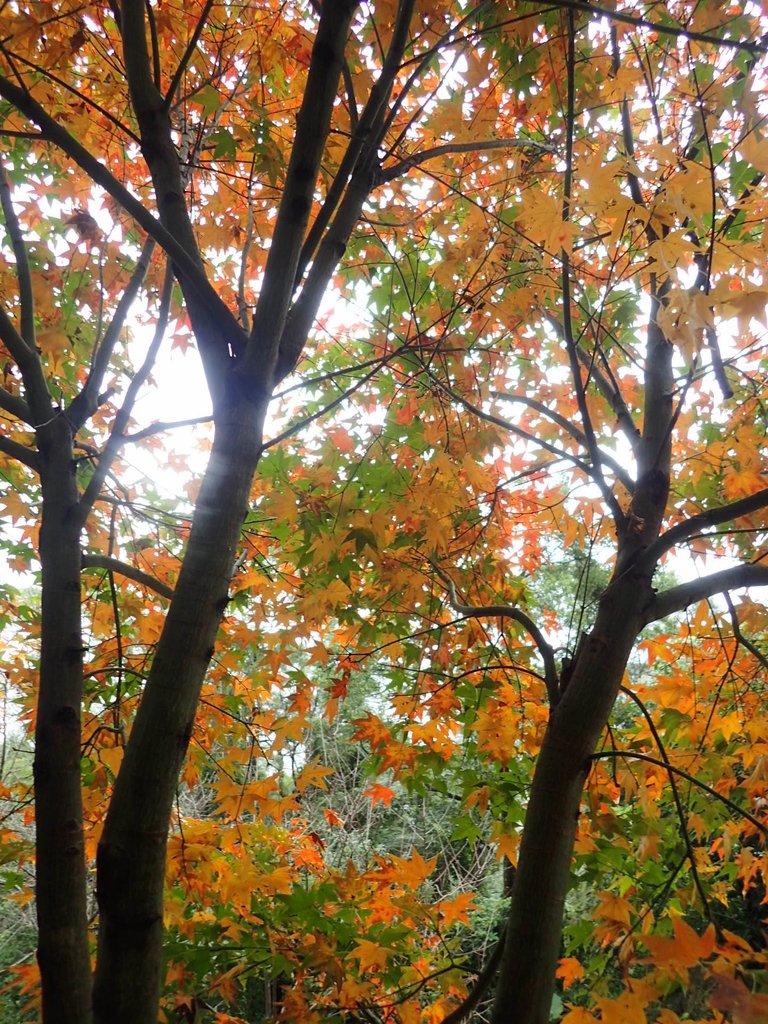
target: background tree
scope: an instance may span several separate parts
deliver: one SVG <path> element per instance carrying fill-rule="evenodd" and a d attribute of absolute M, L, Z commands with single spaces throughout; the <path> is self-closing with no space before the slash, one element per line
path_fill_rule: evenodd
<path fill-rule="evenodd" d="M 603 1022 L 661 1007 L 670 973 L 684 982 L 691 967 L 720 975 L 712 1005 L 747 1006 L 733 965 L 759 955 L 728 936 L 711 905 L 725 882 L 758 878 L 762 843 L 759 692 L 751 684 L 766 658 L 747 628 L 761 619 L 748 602 L 705 605 L 714 596 L 765 583 L 764 539 L 763 290 L 762 15 L 750 7 L 671 4 L 646 16 L 573 4 L 375 6 L 327 0 L 318 13 L 273 5 L 159 7 L 130 0 L 112 8 L 6 6 L 2 20 L 3 177 L 0 186 L 8 254 L 0 331 L 7 361 L 2 404 L 10 543 L 22 566 L 36 542 L 41 591 L 39 679 L 27 676 L 31 649 L 20 645 L 8 668 L 35 726 L 36 894 L 45 1021 L 153 1020 L 162 983 L 164 882 L 170 941 L 208 934 L 231 944 L 248 929 L 253 959 L 291 981 L 280 994 L 287 1019 L 360 1012 L 405 1021 L 466 1015 L 497 973 L 495 1021 L 549 1019 L 574 849 L 588 858 L 619 821 L 653 848 L 652 794 L 665 791 L 685 857 L 670 881 L 691 879 L 693 900 L 713 928 L 643 938 L 648 957 L 629 940 L 655 882 L 602 898 L 603 941 L 622 941 L 626 988 L 598 995 Z M 355 668 L 373 658 L 393 716 L 372 706 L 355 723 L 377 803 L 396 781 L 415 792 L 434 785 L 461 797 L 454 839 L 464 844 L 494 816 L 487 839 L 518 863 L 503 942 L 471 992 L 445 930 L 467 918 L 468 899 L 429 901 L 433 858 L 393 855 L 341 872 L 301 816 L 303 790 L 327 786 L 322 764 L 300 764 L 320 664 L 336 665 L 324 714 L 332 721 Z M 206 468 L 188 503 L 164 502 L 132 472 L 123 450 L 169 426 L 138 423 L 138 397 L 171 324 L 179 345 L 195 339 L 211 398 L 214 429 Z M 589 608 L 587 572 L 567 621 L 537 605 L 531 577 L 573 545 L 610 566 L 610 579 Z M 218 820 L 186 828 L 180 797 L 165 871 L 180 771 L 190 787 L 213 757 Z M 676 653 L 669 671 L 635 681 L 624 673 L 644 627 L 693 607 L 678 636 L 645 641 L 654 659 Z M 669 587 L 654 578 L 664 556 L 696 540 L 708 549 L 703 575 Z M 88 874 L 97 842 L 98 939 L 95 980 L 91 983 Z M 132 307 L 155 329 L 143 362 L 123 330 Z M 267 408 L 303 353 L 302 376 L 282 391 L 282 424 L 265 440 Z M 187 913 L 184 890 L 215 883 L 217 907 Z M 610 746 L 597 749 L 623 686 Z M 722 799 L 702 805 L 677 779 Z M 711 840 L 706 872 L 692 838 Z M 222 965 L 216 983 L 224 995 L 233 976 Z M 195 991 L 184 1012 L 206 1011 Z M 332 284 L 336 310 L 320 306 Z"/>

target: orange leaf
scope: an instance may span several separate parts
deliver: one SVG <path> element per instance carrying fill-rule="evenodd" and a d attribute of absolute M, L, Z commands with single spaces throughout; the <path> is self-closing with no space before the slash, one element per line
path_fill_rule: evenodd
<path fill-rule="evenodd" d="M 375 806 L 378 801 L 384 802 L 385 806 L 389 806 L 395 794 L 395 791 L 386 786 L 377 783 L 372 785 L 363 792 L 363 796 L 369 797 L 372 802 L 372 806 Z"/>
<path fill-rule="evenodd" d="M 584 975 L 584 969 L 581 963 L 574 957 L 560 959 L 556 973 L 556 977 L 563 981 L 563 986 L 566 990 L 576 981 L 581 979 Z"/>

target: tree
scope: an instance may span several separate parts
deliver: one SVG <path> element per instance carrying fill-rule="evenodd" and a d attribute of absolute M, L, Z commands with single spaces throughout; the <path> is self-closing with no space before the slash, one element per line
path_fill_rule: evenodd
<path fill-rule="evenodd" d="M 700 660 L 712 679 L 751 678 L 766 657 L 745 630 L 753 608 L 726 595 L 768 582 L 763 556 L 765 510 L 762 322 L 767 296 L 761 275 L 765 145 L 760 133 L 763 17 L 746 4 L 605 10 L 578 3 L 491 5 L 383 3 L 365 12 L 352 0 L 326 0 L 317 13 L 272 4 L 168 7 L 130 0 L 103 8 L 6 6 L 2 18 L 3 175 L 0 186 L 8 254 L 0 329 L 6 364 L 1 445 L 19 559 L 39 515 L 40 658 L 35 700 L 36 895 L 45 1022 L 153 1020 L 162 983 L 165 858 L 179 777 L 196 727 L 209 749 L 227 750 L 221 718 L 231 714 L 270 734 L 267 758 L 302 735 L 313 678 L 307 666 L 342 655 L 330 700 L 343 700 L 353 666 L 377 654 L 400 724 L 368 710 L 356 726 L 373 772 L 386 769 L 415 788 L 442 784 L 467 746 L 487 767 L 461 776 L 462 803 L 493 809 L 492 840 L 514 857 L 520 818 L 524 824 L 503 945 L 462 1005 L 459 982 L 430 1011 L 463 1015 L 497 972 L 494 1021 L 548 1021 L 576 835 L 588 776 L 592 806 L 619 801 L 618 766 L 643 761 L 645 789 L 667 782 L 700 906 L 710 912 L 676 778 L 703 783 L 745 814 L 730 836 L 741 851 L 757 849 L 766 833 L 758 816 L 704 778 L 727 767 L 741 783 L 751 767 L 743 745 L 756 690 L 726 700 L 715 683 L 673 728 L 653 683 L 644 698 L 628 685 L 625 668 L 645 626 L 695 606 L 673 684 L 688 694 Z M 407 976 L 401 962 L 427 918 L 416 895 L 431 867 L 417 852 L 369 877 L 348 878 L 346 899 L 362 901 L 361 929 L 393 885 L 401 918 L 383 946 L 367 938 L 300 957 L 286 936 L 283 966 L 296 972 L 286 1016 L 311 1013 L 302 985 L 320 1005 L 413 1015 L 438 966 Z M 193 335 L 212 400 L 213 439 L 188 528 L 137 491 L 120 451 L 169 425 L 131 427 L 138 396 L 171 323 L 182 346 Z M 529 579 L 574 543 L 611 566 L 610 580 L 575 632 L 536 605 Z M 262 817 L 286 812 L 276 775 L 256 779 L 240 766 L 218 792 L 236 819 L 247 791 Z M 702 575 L 655 591 L 655 572 L 669 552 L 697 541 L 709 551 Z M 288 707 L 278 714 L 257 686 L 236 680 L 246 665 L 296 684 Z M 268 442 L 264 424 L 276 390 L 304 358 L 298 380 L 281 397 L 299 419 Z M 87 881 L 92 829 L 97 826 L 98 946 L 92 985 Z M 148 356 L 140 365 L 123 330 L 140 294 L 139 314 L 155 326 Z M 631 1012 L 663 990 L 637 977 L 601 1013 Z M 625 745 L 599 746 L 621 688 Z M 352 960 L 395 997 L 378 1003 L 373 983 L 340 976 Z M 715 956 L 714 940 L 696 937 L 682 970 Z M 329 287 L 365 312 L 320 313 Z M 272 892 L 298 885 L 299 876 L 270 863 Z M 651 959 L 675 961 L 663 935 L 649 938 Z M 104 580 L 82 604 L 81 579 L 96 568 Z M 732 967 L 736 955 L 716 927 L 719 961 Z M 153 518 L 130 537 L 123 511 Z M 716 725 L 721 736 L 706 767 L 698 760 Z M 691 754 L 679 765 L 668 751 L 671 739 Z M 727 979 L 718 998 L 739 1002 Z M 742 857 L 742 878 L 760 871 Z M 760 776 L 740 788 L 753 799 Z"/>

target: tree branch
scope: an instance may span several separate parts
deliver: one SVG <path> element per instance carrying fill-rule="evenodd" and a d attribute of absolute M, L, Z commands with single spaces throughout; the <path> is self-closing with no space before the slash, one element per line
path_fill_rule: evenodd
<path fill-rule="evenodd" d="M 559 458 L 570 462 L 583 472 L 590 479 L 594 479 L 592 468 L 578 457 L 534 435 L 513 423 L 495 414 L 486 412 L 442 382 L 428 367 L 423 366 L 423 371 L 435 385 L 452 400 L 462 405 L 465 409 L 484 421 L 500 427 L 534 444 Z"/>
<path fill-rule="evenodd" d="M 709 921 L 719 928 L 714 920 L 698 869 L 695 853 L 691 840 L 688 822 L 673 770 L 663 742 L 650 713 L 646 705 L 635 692 L 625 686 L 620 686 L 621 691 L 633 701 L 640 710 L 646 722 L 658 749 L 661 759 L 666 767 L 670 786 L 680 825 L 680 830 L 690 867 L 693 880 L 704 910 Z"/>
<path fill-rule="evenodd" d="M 16 263 L 16 271 L 19 287 L 19 310 L 20 336 L 33 351 L 36 345 L 35 334 L 35 310 L 31 276 L 26 246 L 12 199 L 10 187 L 4 164 L 0 160 L 0 202 L 3 212 L 7 231 Z"/>
<path fill-rule="evenodd" d="M 768 837 L 768 828 L 747 810 L 732 801 L 685 770 L 647 754 L 634 751 L 625 751 L 615 749 L 611 750 L 594 752 L 588 760 L 594 761 L 608 758 L 619 759 L 623 758 L 643 761 L 672 772 L 688 781 L 721 802 L 739 816 L 744 818 L 754 825 L 764 836 Z"/>
<path fill-rule="evenodd" d="M 540 654 L 544 663 L 544 679 L 551 706 L 554 707 L 558 703 L 559 697 L 558 676 L 553 649 L 531 617 L 517 607 L 505 604 L 482 606 L 468 606 L 459 601 L 453 580 L 433 560 L 429 559 L 433 569 L 446 586 L 449 593 L 449 603 L 456 612 L 468 618 L 497 617 L 507 617 L 521 625 L 529 634 Z"/>
<path fill-rule="evenodd" d="M 373 143 L 377 147 L 384 121 L 383 115 L 404 50 L 407 40 L 407 34 L 416 0 L 400 0 L 390 47 L 377 80 L 373 86 L 343 158 L 320 210 L 303 243 L 296 273 L 297 282 L 301 280 L 343 195 L 348 182 L 354 171 L 365 148 L 369 153 Z"/>
<path fill-rule="evenodd" d="M 114 557 L 90 553 L 82 553 L 82 569 L 99 569 L 111 572 L 115 572 L 168 599 L 172 599 L 174 591 L 171 587 L 147 573 Z"/>
<path fill-rule="evenodd" d="M 122 443 L 136 443 L 141 441 L 147 437 L 155 435 L 169 430 L 212 422 L 213 418 L 211 415 L 205 415 L 178 421 L 161 421 L 151 424 L 147 427 L 130 434 L 122 434 Z"/>
<path fill-rule="evenodd" d="M 302 247 L 311 211 L 313 196 L 337 95 L 347 35 L 358 0 L 325 0 L 313 46 L 308 78 L 297 118 L 296 129 L 283 190 L 256 308 L 249 342 L 240 372 L 249 377 L 264 380 L 271 389 L 280 351 L 281 341 L 289 309 Z"/>
<path fill-rule="evenodd" d="M 591 420 L 572 326 L 570 256 L 565 244 L 561 250 L 563 319 L 563 332 L 579 414 L 581 419 L 587 448 L 594 471 L 593 479 L 598 486 L 620 533 L 626 518 L 615 496 L 603 477 L 600 451 Z M 573 10 L 568 10 L 567 87 L 566 134 L 565 166 L 562 209 L 563 224 L 569 224 L 571 212 L 573 172 L 573 150 L 575 119 L 575 39 L 576 35 Z"/>
<path fill-rule="evenodd" d="M 538 412 L 558 425 L 582 446 L 588 449 L 587 440 L 583 432 L 578 429 L 574 424 L 556 412 L 548 408 L 545 404 L 527 396 L 509 394 L 505 392 L 491 392 L 492 396 L 511 403 L 518 402 Z M 634 482 L 622 465 L 600 447 L 599 452 L 600 461 L 610 469 L 631 495 L 634 488 Z"/>
<path fill-rule="evenodd" d="M 31 349 L 17 331 L 9 316 L 0 304 L 0 338 L 19 368 L 34 423 L 38 425 L 49 419 L 53 412 L 47 385 L 39 355 L 36 349 Z"/>
<path fill-rule="evenodd" d="M 40 471 L 40 459 L 36 451 L 10 439 L 0 435 L 0 451 L 12 458 L 22 463 L 39 474 Z"/>
<path fill-rule="evenodd" d="M 33 423 L 33 417 L 30 409 L 28 405 L 23 399 L 18 396 L 13 394 L 4 388 L 0 387 L 0 408 L 8 413 L 17 419 L 30 425 Z"/>
<path fill-rule="evenodd" d="M 278 360 L 275 371 L 275 383 L 279 383 L 294 369 L 301 355 L 306 338 L 316 316 L 330 277 L 344 252 L 349 238 L 358 220 L 364 203 L 370 192 L 373 182 L 373 164 L 376 158 L 375 149 L 367 162 L 358 165 L 330 228 L 323 239 L 300 293 L 289 312 L 281 341 Z"/>
<path fill-rule="evenodd" d="M 382 169 L 377 179 L 383 183 L 388 183 L 407 171 L 428 161 L 446 155 L 514 148 L 533 149 L 546 153 L 556 153 L 555 147 L 526 138 L 512 139 L 501 138 L 481 141 L 460 143 L 449 143 L 428 149 L 411 155 L 400 160 L 394 164 Z"/>
<path fill-rule="evenodd" d="M 177 267 L 192 279 L 203 297 L 237 325 L 233 315 L 215 291 L 198 261 L 186 250 L 172 233 L 147 208 L 141 201 L 131 193 L 84 147 L 64 128 L 48 115 L 44 108 L 28 93 L 0 75 L 0 95 L 40 128 L 43 138 L 55 145 L 68 155 L 95 183 L 101 187 L 168 253 Z"/>
<path fill-rule="evenodd" d="M 713 509 L 704 511 L 693 515 L 669 529 L 647 548 L 642 557 L 642 563 L 647 567 L 653 567 L 666 552 L 702 529 L 728 522 L 768 507 L 768 488 L 763 488 L 750 496 Z"/>
<path fill-rule="evenodd" d="M 745 647 L 762 666 L 768 672 L 768 656 L 762 653 L 756 645 L 747 637 L 742 632 L 736 609 L 730 596 L 727 592 L 724 596 L 729 610 L 734 638 L 736 639 L 737 643 Z"/>
<path fill-rule="evenodd" d="M 114 348 L 131 307 L 145 278 L 156 244 L 154 238 L 148 237 L 144 244 L 141 254 L 120 299 L 93 359 L 86 381 L 81 390 L 70 404 L 67 414 L 75 430 L 79 429 L 94 412 L 98 403 L 98 397 Z"/>
<path fill-rule="evenodd" d="M 674 26 L 637 17 L 581 0 L 551 0 L 549 6 L 580 11 L 637 28 L 643 28 L 662 35 L 669 35 L 675 38 L 683 38 L 719 47 L 741 50 L 757 55 L 762 55 L 768 52 L 768 48 L 764 43 L 723 38 L 704 32 L 698 32 L 682 26 Z"/>
<path fill-rule="evenodd" d="M 644 625 L 683 610 L 691 604 L 718 594 L 741 588 L 759 586 L 768 586 L 768 565 L 750 563 L 717 572 L 658 593 L 645 610 Z"/>
<path fill-rule="evenodd" d="M 79 502 L 79 512 L 83 523 L 98 496 L 107 474 L 124 442 L 123 432 L 129 421 L 138 393 L 149 375 L 154 364 L 167 327 L 173 282 L 172 266 L 168 260 L 157 316 L 154 334 L 143 363 L 130 382 L 121 406 L 116 415 L 109 438 L 103 452 L 100 453 L 97 466 Z"/>
<path fill-rule="evenodd" d="M 635 424 L 625 400 L 616 382 L 611 380 L 596 364 L 594 358 L 587 353 L 581 346 L 577 346 L 576 350 L 579 361 L 588 371 L 589 379 L 594 381 L 599 391 L 609 403 L 617 418 L 618 425 L 635 451 L 639 442 L 640 432 Z M 543 309 L 542 314 L 547 323 L 553 328 L 560 338 L 564 340 L 563 326 L 557 318 Z"/>
<path fill-rule="evenodd" d="M 207 0 L 196 25 L 193 33 L 178 65 L 165 95 L 164 102 L 165 109 L 169 110 L 173 102 L 173 98 L 180 83 L 184 73 L 193 55 L 212 8 L 215 0 Z"/>
<path fill-rule="evenodd" d="M 142 152 L 152 178 L 160 220 L 186 254 L 185 263 L 179 263 L 175 253 L 169 252 L 175 264 L 175 271 L 183 292 L 214 406 L 223 398 L 223 382 L 232 359 L 244 349 L 245 335 L 235 316 L 218 296 L 208 280 L 187 205 L 184 182 L 180 168 L 179 156 L 173 141 L 170 120 L 164 97 L 154 82 L 146 40 L 144 0 L 123 0 L 121 25 L 124 59 L 131 100 L 140 130 Z"/>
<path fill-rule="evenodd" d="M 473 1011 L 489 988 L 495 977 L 501 961 L 504 948 L 505 930 L 502 928 L 498 939 L 491 954 L 478 975 L 474 984 L 460 1004 L 444 1018 L 441 1024 L 460 1024 Z"/>

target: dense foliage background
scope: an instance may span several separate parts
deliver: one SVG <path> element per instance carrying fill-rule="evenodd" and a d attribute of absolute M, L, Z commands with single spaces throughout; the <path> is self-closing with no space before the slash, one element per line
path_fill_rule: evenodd
<path fill-rule="evenodd" d="M 0 962 L 5 966 L 0 1020 L 80 1023 L 153 1019 L 158 991 L 165 1021 L 454 1024 L 463 1019 L 574 1024 L 757 1024 L 768 1017 L 765 908 L 768 763 L 766 608 L 767 197 L 766 16 L 758 3 L 374 2 L 10 2 L 0 6 L 0 356 L 0 443 L 2 688 Z"/>

